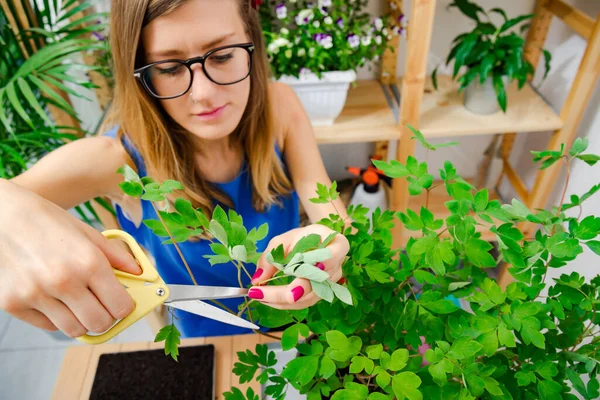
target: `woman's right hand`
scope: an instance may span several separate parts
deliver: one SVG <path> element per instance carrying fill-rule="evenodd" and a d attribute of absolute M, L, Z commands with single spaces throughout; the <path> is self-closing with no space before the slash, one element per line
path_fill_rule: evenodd
<path fill-rule="evenodd" d="M 73 216 L 63 209 L 40 196 L 19 186 L 12 182 L 0 179 L 0 307 L 13 316 L 37 327 L 53 331 L 59 329 L 70 337 L 75 338 L 90 332 L 101 333 L 107 330 L 116 320 L 124 317 L 133 311 L 134 303 L 122 284 L 116 279 L 112 268 L 140 275 L 141 269 L 131 255 L 117 243 L 107 239 L 99 232 Z"/>

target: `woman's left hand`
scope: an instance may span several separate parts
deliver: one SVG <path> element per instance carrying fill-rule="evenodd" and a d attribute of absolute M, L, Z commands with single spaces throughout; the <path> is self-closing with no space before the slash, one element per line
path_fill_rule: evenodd
<path fill-rule="evenodd" d="M 254 286 L 250 289 L 249 297 L 277 309 L 303 309 L 313 305 L 321 299 L 312 292 L 312 288 L 309 280 L 302 278 L 296 278 L 291 284 L 282 286 L 260 286 L 262 282 L 272 278 L 278 269 L 266 261 L 266 254 L 280 245 L 283 245 L 286 257 L 299 240 L 310 234 L 317 234 L 321 236 L 321 240 L 325 240 L 334 231 L 322 225 L 314 224 L 306 227 L 294 229 L 272 239 L 257 264 L 257 269 L 251 282 Z M 326 246 L 332 252 L 332 257 L 320 264 L 330 276 L 330 280 L 337 283 L 342 277 L 342 265 L 350 248 L 348 241 L 344 235 L 339 234 Z"/>

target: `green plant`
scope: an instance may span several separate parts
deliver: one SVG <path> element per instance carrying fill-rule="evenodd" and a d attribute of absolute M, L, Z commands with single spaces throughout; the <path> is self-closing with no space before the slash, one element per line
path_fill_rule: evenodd
<path fill-rule="evenodd" d="M 461 91 L 478 79 L 482 85 L 488 78 L 492 80 L 498 103 L 505 113 L 507 105 L 506 85 L 516 79 L 520 89 L 524 86 L 530 76 L 534 73 L 534 67 L 523 57 L 525 40 L 518 34 L 509 30 L 514 27 L 532 18 L 534 15 L 522 15 L 515 18 L 509 19 L 505 11 L 500 8 L 493 8 L 486 13 L 479 5 L 468 0 L 454 0 L 449 7 L 456 7 L 465 15 L 476 22 L 476 26 L 471 32 L 463 33 L 456 37 L 453 42 L 453 46 L 446 60 L 446 66 L 454 59 L 453 80 L 457 77 L 462 66 L 466 67 L 467 71 L 458 79 Z M 550 69 L 551 54 L 547 50 L 543 50 L 545 61 L 545 79 Z M 490 18 L 491 13 L 499 15 L 503 21 L 500 26 L 495 25 Z M 437 67 L 432 74 L 433 85 L 437 89 Z M 502 78 L 507 78 L 506 84 Z"/>
<path fill-rule="evenodd" d="M 582 203 L 600 189 L 600 183 L 581 196 L 574 195 L 565 203 L 567 180 L 560 205 L 549 210 L 530 210 L 517 199 L 506 205 L 490 199 L 487 189 L 478 191 L 458 174 L 448 161 L 440 172 L 441 180 L 452 199 L 445 204 L 451 215 L 440 221 L 428 208 L 398 212 L 375 210 L 370 221 L 364 217 L 368 210 L 363 206 L 348 207 L 351 228 L 335 213 L 320 222 L 347 236 L 352 247 L 342 268 L 351 302 L 335 291 L 337 299 L 328 296 L 311 308 L 297 311 L 280 311 L 250 300 L 236 312 L 266 327 L 284 329 L 281 339 L 283 349 L 296 349 L 299 356 L 288 363 L 279 375 L 274 368 L 276 355 L 263 345 L 241 353 L 233 371 L 242 383 L 256 379 L 267 386 L 266 393 L 277 399 L 284 398 L 289 383 L 313 400 L 324 398 L 366 400 L 401 399 L 575 399 L 571 387 L 588 400 L 599 397 L 598 373 L 600 333 L 597 306 L 599 302 L 600 276 L 586 282 L 576 271 L 548 281 L 547 273 L 550 268 L 561 268 L 577 258 L 585 246 L 600 256 L 600 217 L 581 217 Z M 257 261 L 255 239 L 266 235 L 267 226 L 257 227 L 247 232 L 238 214 L 217 209 L 211 220 L 180 198 L 172 204 L 163 196 L 182 186 L 173 180 L 160 184 L 124 169 L 125 180 L 121 185 L 126 194 L 152 201 L 166 201 L 159 214 L 161 223 L 145 221 L 159 236 L 170 237 L 167 243 L 180 242 L 205 230 L 215 233 L 212 262 L 234 264 L 239 274 L 248 272 L 245 265 Z M 409 157 L 406 163 L 374 161 L 390 177 L 408 179 L 413 187 L 412 194 L 429 193 L 435 185 L 426 163 Z M 571 150 L 534 152 L 534 158 L 544 168 L 563 161 L 568 169 L 575 158 L 594 166 L 600 156 L 585 153 L 588 141 L 577 138 Z M 515 281 L 504 290 L 488 275 L 488 269 L 507 261 Z M 392 249 L 391 229 L 396 222 L 415 233 L 404 249 Z M 325 242 L 308 237 L 294 251 L 306 255 L 324 248 Z M 497 238 L 497 253 L 492 252 L 494 246 L 481 238 L 475 227 L 486 223 Z M 256 393 L 233 388 L 224 395 L 229 400 L 256 399 Z M 334 188 L 320 187 L 314 202 L 323 203 L 338 196 Z M 296 256 L 275 249 L 269 257 L 282 266 Z M 526 237 L 518 227 L 525 221 L 540 226 L 534 237 Z M 416 129 L 416 138 L 430 150 L 435 150 Z M 268 284 L 286 284 L 290 278 L 284 275 Z M 566 215 L 565 210 L 580 208 L 579 216 Z M 458 308 L 447 296 L 460 299 L 464 307 Z M 431 347 L 424 353 L 417 350 L 424 342 Z M 582 375 L 589 375 L 589 384 L 583 384 Z"/>
<path fill-rule="evenodd" d="M 294 1 L 277 1 L 269 0 L 259 7 L 260 19 L 267 46 L 267 51 L 273 73 L 278 78 L 285 75 L 298 77 L 301 71 L 310 71 L 319 75 L 324 72 L 344 70 L 355 70 L 371 61 L 377 61 L 387 47 L 387 42 L 392 36 L 401 33 L 403 19 L 392 23 L 387 16 L 373 20 L 371 16 L 364 11 L 368 1 L 360 0 L 349 2 L 344 0 Z"/>
<path fill-rule="evenodd" d="M 78 120 L 77 112 L 62 94 L 85 98 L 78 89 L 83 88 L 88 89 L 97 87 L 86 79 L 82 79 L 71 73 L 75 70 L 107 73 L 108 64 L 89 66 L 78 61 L 82 53 L 100 51 L 106 53 L 106 42 L 93 35 L 106 29 L 106 14 L 89 12 L 94 3 L 75 0 L 60 1 L 54 0 L 34 1 L 31 5 L 31 13 L 27 13 L 29 25 L 24 26 L 18 12 L 28 8 L 19 1 L 8 0 L 0 10 L 0 103 L 0 178 L 9 179 L 19 175 L 44 155 L 70 141 L 84 136 L 88 133 L 78 126 L 57 125 L 50 114 L 50 107 Z M 81 208 L 76 207 L 84 221 L 91 222 Z M 89 202 L 83 205 L 98 219 Z M 7 11 L 11 13 L 15 26 L 10 25 Z M 110 209 L 106 203 L 99 199 L 99 203 Z"/>

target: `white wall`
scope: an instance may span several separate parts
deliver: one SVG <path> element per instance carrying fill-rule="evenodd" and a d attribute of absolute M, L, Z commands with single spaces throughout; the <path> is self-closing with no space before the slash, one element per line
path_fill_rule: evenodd
<path fill-rule="evenodd" d="M 576 34 L 556 17 L 551 27 L 545 47 L 553 53 L 552 70 L 546 81 L 541 84 L 540 92 L 557 111 L 562 109 L 581 62 L 587 42 Z M 543 149 L 547 145 L 551 132 L 541 135 L 521 136 L 515 143 L 515 149 L 511 162 L 524 179 L 528 187 L 532 187 L 537 171 L 531 160 L 530 151 Z M 578 129 L 578 137 L 587 137 L 589 141 L 588 152 L 600 154 L 600 85 L 597 84 Z M 576 160 L 572 169 L 572 175 L 567 194 L 567 200 L 571 194 L 582 194 L 594 185 L 600 183 L 600 165 L 592 167 Z M 600 259 L 586 247 L 584 254 L 568 266 L 557 270 L 552 268 L 549 272 L 550 278 L 575 270 L 589 278 L 595 277 L 599 272 Z M 595 18 L 600 16 L 600 2 L 593 0 L 572 0 L 568 2 Z M 589 199 L 584 207 L 582 217 L 589 215 L 599 215 L 600 205 L 600 195 Z M 549 205 L 558 204 L 562 193 L 565 176 L 564 172 L 548 200 Z M 514 192 L 506 185 L 501 192 L 506 196 L 515 197 Z M 540 82 L 539 69 L 535 82 Z M 578 214 L 578 209 L 572 211 Z"/>

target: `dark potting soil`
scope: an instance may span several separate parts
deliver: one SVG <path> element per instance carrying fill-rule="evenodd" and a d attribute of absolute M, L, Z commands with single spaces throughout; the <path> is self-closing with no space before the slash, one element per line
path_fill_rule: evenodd
<path fill-rule="evenodd" d="M 179 362 L 174 361 L 170 356 L 166 356 L 163 349 L 109 354 L 104 354 L 100 356 L 98 365 L 90 397 L 91 400 L 126 399 L 130 400 L 141 399 L 213 400 L 214 370 L 214 364 L 215 350 L 213 344 L 189 347 L 179 347 Z"/>

